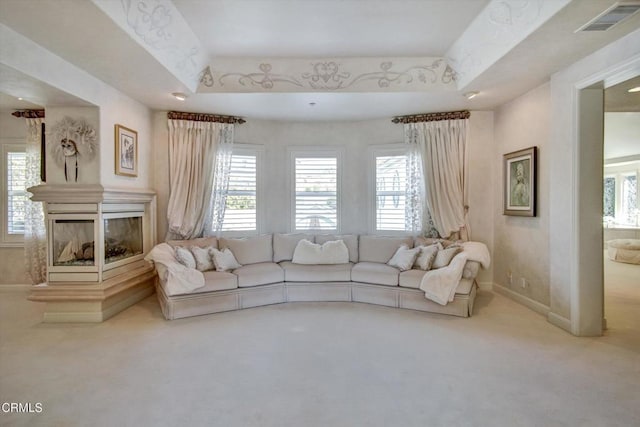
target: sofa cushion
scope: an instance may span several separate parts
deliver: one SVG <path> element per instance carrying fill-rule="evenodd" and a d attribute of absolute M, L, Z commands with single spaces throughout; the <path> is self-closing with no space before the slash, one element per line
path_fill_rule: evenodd
<path fill-rule="evenodd" d="M 427 271 L 419 269 L 412 269 L 405 271 L 401 272 L 399 276 L 399 286 L 407 288 L 419 289 L 420 284 L 423 277 L 427 272 Z"/>
<path fill-rule="evenodd" d="M 277 263 L 270 262 L 245 265 L 233 271 L 233 272 L 238 278 L 238 287 L 249 287 L 267 284 L 284 282 L 284 271 Z"/>
<path fill-rule="evenodd" d="M 315 235 L 315 243 L 322 244 L 328 241 L 343 240 L 343 241 L 347 247 L 349 254 L 349 261 L 352 263 L 357 263 L 359 259 L 358 246 L 358 235 L 349 234 L 347 235 L 324 234 L 322 235 Z"/>
<path fill-rule="evenodd" d="M 325 265 L 310 265 L 296 264 L 286 261 L 279 264 L 284 271 L 285 281 L 296 282 L 317 282 L 350 281 L 353 263 Z"/>
<path fill-rule="evenodd" d="M 229 272 L 207 271 L 203 273 L 205 281 L 205 286 L 191 293 L 194 293 L 236 289 L 238 286 L 238 279 L 236 275 Z"/>
<path fill-rule="evenodd" d="M 399 286 L 407 288 L 419 289 L 422 279 L 430 271 L 426 271 L 417 269 L 412 269 L 400 273 L 399 278 Z M 463 278 L 459 283 L 456 288 L 456 294 L 460 294 L 467 295 L 470 293 L 473 283 L 473 279 L 467 279 Z"/>
<path fill-rule="evenodd" d="M 299 241 L 305 239 L 311 242 L 315 242 L 315 237 L 312 235 L 299 233 L 293 234 L 285 234 L 277 233 L 273 235 L 273 262 L 278 263 L 282 261 L 291 261 L 293 258 L 294 251 Z"/>
<path fill-rule="evenodd" d="M 243 265 L 261 263 L 273 263 L 272 234 L 255 236 L 244 238 L 221 238 L 219 242 L 220 249 L 229 248 L 232 252 L 239 263 Z"/>
<path fill-rule="evenodd" d="M 413 248 L 413 237 L 388 237 L 364 235 L 360 236 L 359 247 L 359 261 L 362 262 L 387 263 L 395 253 L 400 246 L 404 244 L 409 248 Z"/>
<path fill-rule="evenodd" d="M 294 252 L 292 262 L 297 264 L 316 265 L 344 264 L 349 262 L 349 255 L 347 247 L 342 240 L 328 241 L 322 244 L 313 243 L 305 239 L 299 241 Z"/>
<path fill-rule="evenodd" d="M 389 286 L 397 286 L 398 282 L 399 270 L 386 264 L 370 262 L 363 262 L 361 261 L 353 266 L 351 273 L 351 280 L 355 282 L 377 284 Z"/>
<path fill-rule="evenodd" d="M 184 240 L 167 240 L 166 243 L 173 247 L 190 247 L 195 246 L 203 248 L 212 246 L 210 247 L 218 248 L 218 238 L 211 236 L 209 237 L 204 237 L 192 239 Z"/>

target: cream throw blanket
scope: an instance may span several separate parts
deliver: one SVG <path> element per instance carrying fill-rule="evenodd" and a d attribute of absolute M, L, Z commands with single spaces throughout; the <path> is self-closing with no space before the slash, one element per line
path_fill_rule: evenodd
<path fill-rule="evenodd" d="M 453 301 L 456 289 L 462 277 L 465 264 L 469 260 L 479 262 L 484 269 L 490 267 L 490 255 L 487 246 L 480 242 L 463 242 L 463 251 L 457 254 L 452 260 L 448 266 L 439 269 L 428 271 L 423 277 L 419 288 L 424 291 L 426 298 L 431 300 L 441 305 L 445 305 L 449 302 Z"/>
<path fill-rule="evenodd" d="M 201 272 L 195 269 L 188 268 L 178 262 L 175 257 L 173 248 L 166 243 L 162 243 L 155 246 L 144 259 L 149 262 L 156 263 L 156 269 L 161 280 L 164 284 L 164 289 L 168 296 L 189 293 L 196 289 L 203 287 L 205 284 L 204 276 Z"/>

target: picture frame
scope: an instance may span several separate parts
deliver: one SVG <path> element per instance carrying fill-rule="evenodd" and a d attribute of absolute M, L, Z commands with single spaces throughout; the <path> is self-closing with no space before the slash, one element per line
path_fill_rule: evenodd
<path fill-rule="evenodd" d="M 505 154 L 504 155 L 504 208 L 503 215 L 520 216 L 536 217 L 537 189 L 537 146 L 528 148 Z"/>
<path fill-rule="evenodd" d="M 123 176 L 136 177 L 138 176 L 138 145 L 137 132 L 119 124 L 115 124 L 115 174 Z"/>

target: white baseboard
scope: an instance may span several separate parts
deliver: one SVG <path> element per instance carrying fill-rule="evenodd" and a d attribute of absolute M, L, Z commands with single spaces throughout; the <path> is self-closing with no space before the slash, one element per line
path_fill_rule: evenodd
<path fill-rule="evenodd" d="M 571 320 L 552 312 L 547 313 L 547 318 L 550 323 L 572 334 Z"/>
<path fill-rule="evenodd" d="M 27 284 L 0 284 L 0 292 L 28 292 L 31 287 L 31 285 Z"/>
<path fill-rule="evenodd" d="M 550 312 L 550 307 L 543 304 L 532 299 L 515 292 L 507 288 L 493 282 L 492 288 L 497 292 L 514 300 L 519 303 L 544 316 L 548 316 Z"/>

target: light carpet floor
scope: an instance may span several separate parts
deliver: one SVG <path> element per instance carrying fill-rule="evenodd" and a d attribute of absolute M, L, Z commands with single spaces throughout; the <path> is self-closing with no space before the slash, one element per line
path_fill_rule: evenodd
<path fill-rule="evenodd" d="M 0 392 L 3 402 L 41 402 L 42 414 L 0 414 L 0 425 L 53 426 L 509 426 L 640 426 L 640 347 L 635 340 L 640 334 L 640 328 L 624 335 L 612 329 L 602 338 L 576 338 L 548 323 L 545 318 L 500 295 L 481 291 L 473 317 L 468 319 L 354 303 L 291 303 L 165 322 L 154 295 L 102 324 L 40 324 L 41 305 L 26 301 L 24 292 L 0 293 Z"/>

